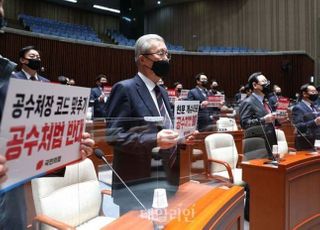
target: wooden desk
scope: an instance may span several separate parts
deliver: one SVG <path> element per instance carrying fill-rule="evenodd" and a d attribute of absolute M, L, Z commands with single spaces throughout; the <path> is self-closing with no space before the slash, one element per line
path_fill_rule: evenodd
<path fill-rule="evenodd" d="M 286 155 L 283 162 L 282 160 L 278 167 L 264 164 L 267 159 L 262 159 L 252 160 L 247 163 L 242 163 L 243 176 L 243 180 L 249 184 L 250 188 L 250 229 L 268 230 L 307 229 L 320 229 L 320 155 L 308 155 L 307 152 L 300 152 L 295 155 Z"/>
<path fill-rule="evenodd" d="M 161 223 L 165 225 L 165 229 L 219 229 L 243 229 L 243 203 L 244 195 L 243 188 L 237 186 L 233 186 L 229 188 L 224 186 L 215 188 L 207 185 L 189 182 L 180 186 L 176 196 L 169 201 L 169 207 L 165 209 L 164 213 L 166 214 L 161 217 Z M 152 222 L 142 215 L 140 211 L 130 211 L 104 228 L 104 230 L 113 229 L 131 229 L 129 230 L 153 229 L 153 225 Z"/>

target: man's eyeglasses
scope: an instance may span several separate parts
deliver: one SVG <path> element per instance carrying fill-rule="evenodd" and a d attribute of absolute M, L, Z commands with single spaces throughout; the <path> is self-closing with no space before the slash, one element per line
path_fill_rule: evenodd
<path fill-rule="evenodd" d="M 171 57 L 171 54 L 164 50 L 161 50 L 156 52 L 150 53 L 145 53 L 141 55 L 151 55 L 155 54 L 161 57 L 162 57 L 166 56 L 168 60 L 169 59 L 170 61 Z"/>

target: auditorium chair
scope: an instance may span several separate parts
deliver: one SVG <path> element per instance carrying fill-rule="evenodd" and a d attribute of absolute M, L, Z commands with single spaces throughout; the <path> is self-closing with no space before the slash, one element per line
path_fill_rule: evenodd
<path fill-rule="evenodd" d="M 208 157 L 208 165 L 207 165 L 209 173 L 213 176 L 232 183 L 243 186 L 245 184 L 242 180 L 242 170 L 239 166 L 242 159 L 242 155 L 238 154 L 236 146 L 232 135 L 225 133 L 216 133 L 208 135 L 205 139 L 205 145 Z"/>
<path fill-rule="evenodd" d="M 89 158 L 78 163 L 67 166 L 66 168 L 64 177 L 42 177 L 31 180 L 32 190 L 36 213 L 34 224 L 37 229 L 86 229 L 90 230 L 95 229 L 99 229 L 113 221 L 115 218 L 106 217 L 101 215 L 102 194 L 106 194 L 110 195 L 110 191 L 100 191 L 99 183 L 97 177 L 93 163 Z"/>
<path fill-rule="evenodd" d="M 265 139 L 261 137 L 249 137 L 243 139 L 243 150 L 244 160 L 246 161 L 256 159 L 268 158 L 268 153 L 265 142 Z"/>

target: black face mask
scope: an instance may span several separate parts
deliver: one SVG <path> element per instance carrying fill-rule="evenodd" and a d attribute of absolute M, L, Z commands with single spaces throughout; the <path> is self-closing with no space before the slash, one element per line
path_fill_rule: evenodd
<path fill-rule="evenodd" d="M 277 96 L 281 96 L 281 92 L 277 92 L 276 94 Z"/>
<path fill-rule="evenodd" d="M 209 81 L 203 80 L 205 81 L 200 81 L 202 86 L 205 86 L 203 87 L 207 86 L 208 82 Z"/>
<path fill-rule="evenodd" d="M 165 60 L 162 60 L 158 61 L 154 61 L 151 69 L 157 76 L 162 77 L 166 77 L 168 75 L 170 67 L 169 61 Z"/>
<path fill-rule="evenodd" d="M 314 102 L 315 101 L 318 99 L 318 94 L 309 94 L 309 99 Z"/>
<path fill-rule="evenodd" d="M 270 84 L 263 84 L 265 85 L 260 85 L 263 87 L 262 92 L 264 95 L 268 95 L 269 94 L 271 90 L 270 89 Z"/>
<path fill-rule="evenodd" d="M 39 70 L 41 66 L 41 61 L 36 59 L 26 59 L 30 62 L 27 64 L 28 67 L 34 70 Z"/>
<path fill-rule="evenodd" d="M 182 89 L 183 88 L 179 88 L 178 87 L 177 92 L 181 93 Z"/>

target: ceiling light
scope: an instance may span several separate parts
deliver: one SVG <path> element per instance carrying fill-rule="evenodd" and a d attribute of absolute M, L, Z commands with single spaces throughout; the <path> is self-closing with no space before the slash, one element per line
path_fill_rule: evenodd
<path fill-rule="evenodd" d="M 160 5 L 161 3 L 161 1 L 157 1 L 157 4 Z"/>
<path fill-rule="evenodd" d="M 77 3 L 77 0 L 63 0 L 65 1 L 73 3 Z"/>
<path fill-rule="evenodd" d="M 120 11 L 121 10 L 116 9 L 103 6 L 99 5 L 93 5 L 93 8 L 99 9 L 112 12 L 114 13 L 118 13 L 119 15 Z"/>

